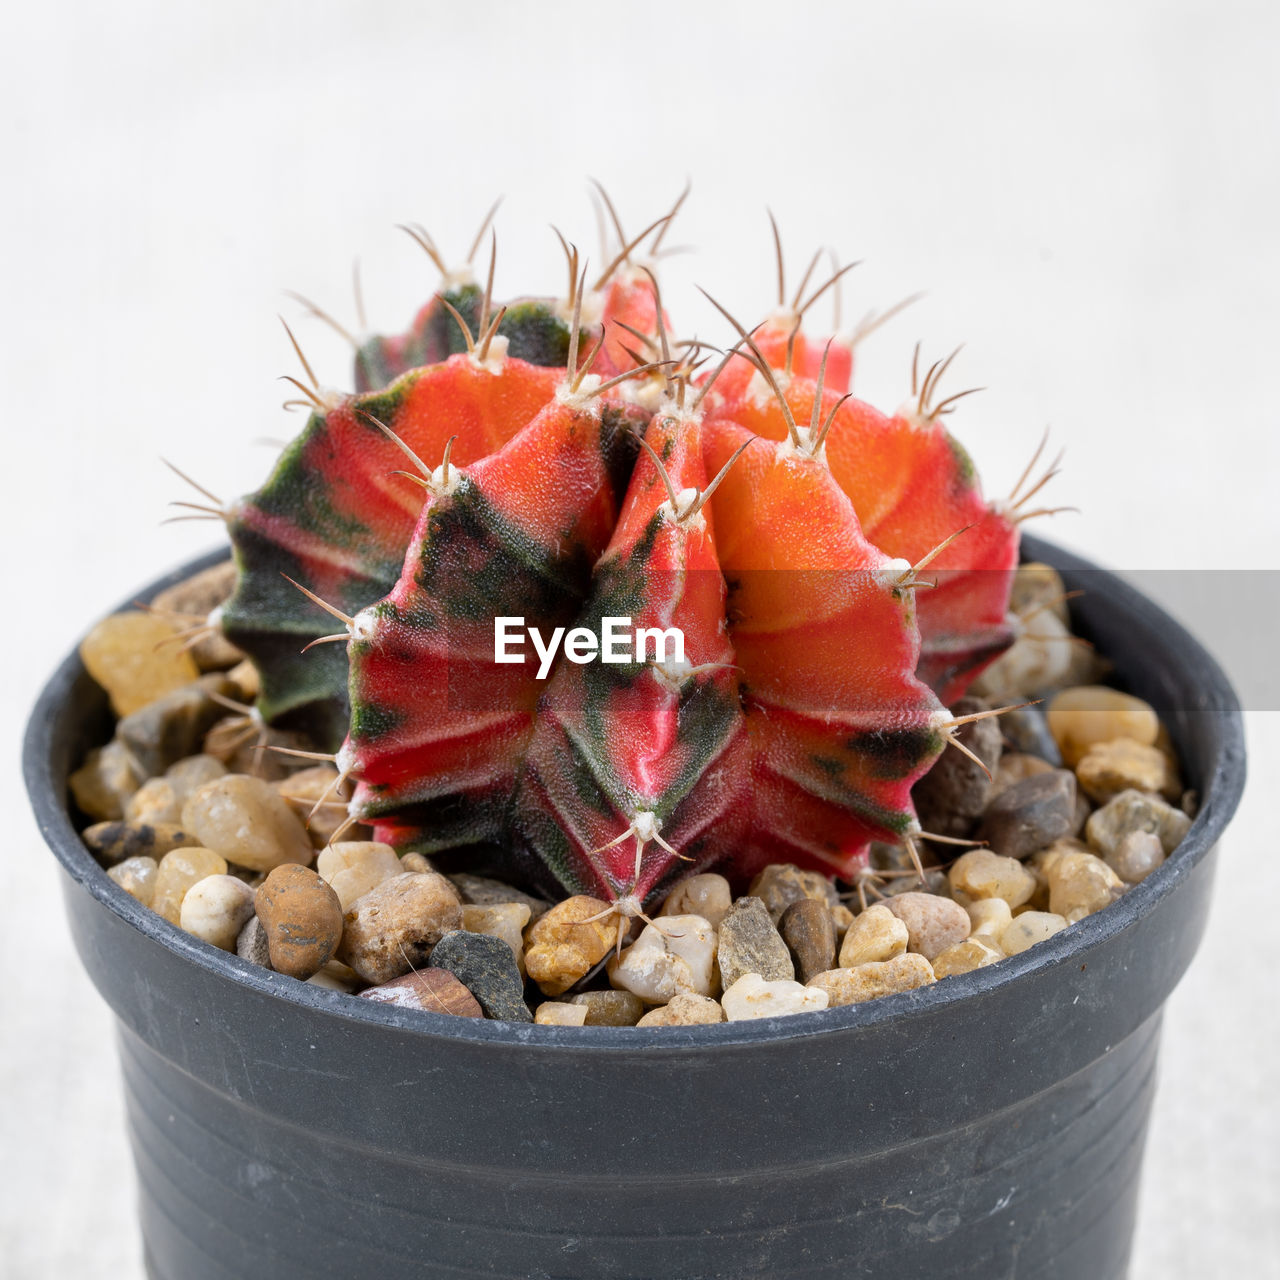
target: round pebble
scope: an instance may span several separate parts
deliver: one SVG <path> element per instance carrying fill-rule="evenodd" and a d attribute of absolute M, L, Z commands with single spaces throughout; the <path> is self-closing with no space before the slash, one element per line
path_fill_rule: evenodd
<path fill-rule="evenodd" d="M 965 909 L 971 920 L 971 937 L 981 937 L 994 945 L 998 945 L 998 939 L 1013 919 L 1012 910 L 1009 903 L 1001 898 L 977 899 L 966 905 Z"/>
<path fill-rule="evenodd" d="M 237 938 L 250 917 L 254 915 L 254 891 L 240 879 L 226 874 L 216 874 L 199 881 L 189 889 L 182 899 L 179 922 L 185 931 L 223 950 L 232 951 L 236 949 Z"/>
<path fill-rule="evenodd" d="M 646 1007 L 643 1001 L 633 993 L 625 990 L 602 990 L 585 992 L 568 997 L 568 1003 L 583 1005 L 587 1010 L 584 1025 L 619 1026 L 631 1026 L 639 1022 L 645 1013 Z"/>
<path fill-rule="evenodd" d="M 153 911 L 179 926 L 182 901 L 189 889 L 207 876 L 226 874 L 227 861 L 216 852 L 204 847 L 185 847 L 168 852 L 159 862 L 151 905 Z"/>
<path fill-rule="evenodd" d="M 838 964 L 839 968 L 852 968 L 869 963 L 887 961 L 906 952 L 909 938 L 907 924 L 885 905 L 877 903 L 870 906 L 854 918 L 845 935 L 839 951 Z"/>
<path fill-rule="evenodd" d="M 908 950 L 931 960 L 943 950 L 968 936 L 970 929 L 970 918 L 962 905 L 949 899 L 919 892 L 907 892 L 893 897 L 884 905 L 905 924 L 908 930 Z"/>
<path fill-rule="evenodd" d="M 1107 863 L 1092 853 L 1067 853 L 1056 859 L 1046 873 L 1049 891 L 1049 912 L 1063 916 L 1070 924 L 1111 904 L 1123 891 L 1124 883 Z"/>
<path fill-rule="evenodd" d="M 654 1009 L 639 1018 L 636 1025 L 642 1027 L 653 1027 L 683 1025 L 707 1025 L 725 1022 L 725 1011 L 717 1000 L 689 992 L 680 992 L 667 1004 Z"/>
<path fill-rule="evenodd" d="M 716 930 L 732 905 L 733 899 L 729 881 L 723 876 L 711 872 L 690 877 L 678 883 L 665 900 L 661 909 L 661 915 L 696 915 L 706 920 Z"/>
<path fill-rule="evenodd" d="M 392 847 L 384 843 L 351 841 L 333 844 L 320 851 L 316 860 L 316 870 L 334 891 L 344 912 L 360 897 L 388 879 L 403 872 L 402 862 Z"/>
<path fill-rule="evenodd" d="M 1067 927 L 1068 921 L 1059 914 L 1036 911 L 1027 911 L 1014 918 L 1000 936 L 1000 946 L 1006 955 L 1016 955 L 1045 940 Z"/>
<path fill-rule="evenodd" d="M 792 956 L 797 979 L 802 982 L 835 966 L 836 948 L 836 933 L 831 910 L 827 903 L 815 899 L 805 898 L 791 904 L 782 915 L 778 929 Z"/>
<path fill-rule="evenodd" d="M 545 1001 L 535 1009 L 534 1022 L 540 1025 L 571 1026 L 577 1027 L 585 1025 L 587 1014 L 586 1008 L 577 1004 L 552 1001 Z"/>
<path fill-rule="evenodd" d="M 1167 756 L 1156 746 L 1145 745 L 1129 738 L 1119 738 L 1106 742 L 1096 743 L 1089 747 L 1076 765 L 1076 776 L 1082 790 L 1097 803 L 1105 803 L 1127 789 L 1160 793 L 1167 799 L 1176 800 L 1182 793 L 1181 781 Z"/>
<path fill-rule="evenodd" d="M 1125 791 L 1110 801 L 1091 816 L 1086 824 L 1085 833 L 1090 848 L 1104 857 L 1116 850 L 1124 837 L 1135 831 L 1148 831 L 1158 836 L 1165 854 L 1171 854 L 1190 829 L 1191 819 L 1184 813 L 1156 797 L 1136 791 Z"/>
<path fill-rule="evenodd" d="M 311 869 L 297 864 L 288 864 L 274 867 L 256 892 L 254 901 L 257 916 L 265 928 L 272 969 L 299 979 L 309 978 L 324 966 L 335 953 L 343 933 L 343 913 L 337 896 L 331 887 Z"/>
<path fill-rule="evenodd" d="M 1049 726 L 1067 764 L 1074 768 L 1091 746 L 1120 738 L 1128 738 L 1142 745 L 1154 745 L 1159 731 L 1159 722 L 1153 707 L 1140 699 L 1105 686 L 1081 685 L 1064 689 L 1053 697 L 1046 710 Z"/>
<path fill-rule="evenodd" d="M 129 799 L 124 806 L 124 817 L 127 822 L 138 824 L 179 824 L 181 815 L 181 804 L 174 786 L 165 777 L 149 778 Z"/>
<path fill-rule="evenodd" d="M 158 869 L 158 863 L 153 857 L 142 855 L 127 858 L 110 867 L 107 873 L 110 879 L 145 906 L 152 906 Z"/>
<path fill-rule="evenodd" d="M 230 861 L 252 870 L 267 871 L 285 864 L 307 865 L 312 861 L 314 851 L 305 827 L 284 798 L 265 780 L 245 775 L 233 774 L 213 780 L 197 789 L 187 801 L 182 811 L 182 825 L 207 847 L 214 849 Z"/>
<path fill-rule="evenodd" d="M 983 849 L 976 849 L 965 853 L 954 863 L 949 872 L 949 880 L 956 901 L 963 905 L 978 899 L 1001 898 L 1012 908 L 1022 905 L 1030 899 L 1036 887 L 1036 879 L 1018 859 L 998 855 Z"/>
<path fill-rule="evenodd" d="M 1107 855 L 1106 861 L 1122 880 L 1131 885 L 1139 883 L 1162 864 L 1166 856 L 1159 836 L 1152 831 L 1138 830 L 1129 833 L 1120 839 L 1111 853 Z"/>

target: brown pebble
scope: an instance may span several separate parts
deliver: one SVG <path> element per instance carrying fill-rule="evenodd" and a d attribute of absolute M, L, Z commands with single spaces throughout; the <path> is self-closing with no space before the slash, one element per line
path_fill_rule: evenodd
<path fill-rule="evenodd" d="M 639 1022 L 646 1009 L 644 1002 L 632 992 L 621 990 L 601 990 L 581 993 L 567 998 L 569 1003 L 585 1006 L 587 1010 L 584 1025 L 593 1026 L 632 1026 Z"/>
<path fill-rule="evenodd" d="M 154 824 L 117 821 L 98 823 L 85 829 L 82 835 L 87 846 L 104 866 L 112 866 L 130 857 L 147 856 L 158 860 L 174 849 L 199 846 L 199 840 L 176 824 Z"/>
<path fill-rule="evenodd" d="M 812 898 L 834 906 L 839 900 L 834 884 L 828 877 L 818 872 L 802 870 L 793 864 L 775 863 L 767 866 L 755 876 L 748 888 L 748 895 L 760 899 L 774 924 L 778 923 L 787 907 L 802 898 Z"/>
<path fill-rule="evenodd" d="M 404 975 L 368 989 L 360 993 L 362 998 L 418 1010 L 472 1018 L 484 1018 L 483 1010 L 472 994 L 453 973 L 443 969 L 428 967 Z"/>
<path fill-rule="evenodd" d="M 256 914 L 266 930 L 271 966 L 277 971 L 299 979 L 306 979 L 323 967 L 335 952 L 343 932 L 343 913 L 337 896 L 329 885 L 309 868 L 294 864 L 276 866 L 256 891 L 254 901 Z"/>
<path fill-rule="evenodd" d="M 355 901 L 346 913 L 338 958 L 355 970 L 365 981 L 377 986 L 427 963 L 435 945 L 445 934 L 462 929 L 462 909 L 456 890 L 446 878 L 436 873 L 403 873 L 385 881 Z"/>
<path fill-rule="evenodd" d="M 930 961 L 942 951 L 967 937 L 971 928 L 971 921 L 965 909 L 957 902 L 928 893 L 906 892 L 886 900 L 883 905 L 908 927 L 908 951 L 921 955 Z"/>
<path fill-rule="evenodd" d="M 70 775 L 68 782 L 77 806 L 89 817 L 101 821 L 121 820 L 126 804 L 145 779 L 139 767 L 119 741 L 114 740 L 105 746 L 90 751 L 83 765 Z"/>
<path fill-rule="evenodd" d="M 1011 786 L 991 801 L 984 813 L 978 833 L 979 838 L 986 840 L 992 851 L 1002 856 L 1024 858 L 1059 838 L 1072 834 L 1076 818 L 1076 785 L 1074 776 L 1069 770 L 1053 770 L 1047 773 L 1037 774 Z"/>
<path fill-rule="evenodd" d="M 833 968 L 835 964 L 836 946 L 835 928 L 830 909 L 824 902 L 806 898 L 792 903 L 783 913 L 779 926 L 779 931 L 793 958 L 797 980 L 804 983 L 817 974 Z"/>

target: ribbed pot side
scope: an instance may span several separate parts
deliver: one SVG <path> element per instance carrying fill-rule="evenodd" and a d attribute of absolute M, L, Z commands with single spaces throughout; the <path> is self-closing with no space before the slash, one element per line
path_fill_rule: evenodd
<path fill-rule="evenodd" d="M 1194 954 L 1205 925 L 1217 838 L 1237 805 L 1245 773 L 1240 707 L 1222 671 L 1182 628 L 1115 577 L 1029 538 L 1028 556 L 1047 559 L 1084 590 L 1076 623 L 1114 661 L 1128 688 L 1153 703 L 1170 729 L 1203 808 L 1175 857 L 1116 904 L 1016 958 L 917 992 L 793 1019 L 654 1030 L 523 1026 L 413 1013 L 285 979 L 202 944 L 141 907 L 106 878 L 80 843 L 67 811 L 66 775 L 109 730 L 105 699 L 72 655 L 51 680 L 27 730 L 26 773 L 38 821 L 61 865 L 72 934 L 92 979 L 116 1013 L 148 1268 L 157 1280 L 331 1279 L 488 1276 L 527 1280 L 869 1276 L 885 1278 L 1000 1277 L 1106 1280 L 1126 1274 L 1163 1003 Z"/>

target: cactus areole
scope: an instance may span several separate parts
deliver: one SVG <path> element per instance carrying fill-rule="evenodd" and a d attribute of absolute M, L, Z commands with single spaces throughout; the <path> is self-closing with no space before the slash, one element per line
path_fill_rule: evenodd
<path fill-rule="evenodd" d="M 1019 545 L 1017 508 L 985 501 L 971 459 L 942 424 L 954 401 L 936 390 L 949 360 L 914 373 L 907 405 L 890 416 L 851 396 L 852 343 L 806 334 L 801 295 L 751 332 L 728 316 L 722 350 L 675 340 L 649 265 L 669 219 L 650 227 L 645 263 L 638 243 L 624 244 L 596 280 L 569 248 L 570 296 L 497 306 L 464 272 L 451 272 L 404 336 L 357 341 L 355 393 L 341 395 L 301 383 L 311 417 L 259 491 L 225 509 L 240 580 L 217 622 L 260 668 L 262 717 L 309 729 L 355 786 L 349 815 L 400 849 L 434 853 L 499 848 L 531 878 L 638 914 L 682 874 L 714 867 L 740 880 L 776 860 L 853 878 L 875 840 L 909 845 L 919 832 L 910 790 L 949 744 L 949 703 L 1013 640 L 1005 612 Z"/>

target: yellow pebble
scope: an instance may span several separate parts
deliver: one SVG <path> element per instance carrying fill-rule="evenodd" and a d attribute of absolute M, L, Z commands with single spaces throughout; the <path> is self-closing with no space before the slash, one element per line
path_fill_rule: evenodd
<path fill-rule="evenodd" d="M 1000 946 L 1008 956 L 1015 955 L 1047 939 L 1068 926 L 1068 921 L 1060 915 L 1048 912 L 1028 911 L 1018 915 L 1000 936 Z"/>
<path fill-rule="evenodd" d="M 885 962 L 906 952 L 909 936 L 908 926 L 882 904 L 874 904 L 854 918 L 845 934 L 839 953 L 838 963 L 841 968 L 851 969 L 863 964 Z"/>
<path fill-rule="evenodd" d="M 220 855 L 206 848 L 190 847 L 171 851 L 159 862 L 151 905 L 153 910 L 175 925 L 179 924 L 182 901 L 189 889 L 206 877 L 227 874 L 227 863 Z"/>
<path fill-rule="evenodd" d="M 1049 726 L 1067 764 L 1074 768 L 1093 744 L 1108 742 L 1118 738 L 1128 738 L 1141 745 L 1152 746 L 1156 741 L 1160 726 L 1155 712 L 1150 705 L 1138 698 L 1104 686 L 1082 685 L 1061 690 L 1049 703 L 1046 714 Z"/>
<path fill-rule="evenodd" d="M 933 962 L 934 973 L 938 979 L 969 972 L 975 969 L 988 966 L 1004 958 L 1004 951 L 986 937 L 972 936 L 951 946 L 938 955 Z"/>
<path fill-rule="evenodd" d="M 587 1015 L 587 1008 L 582 1005 L 548 1001 L 539 1005 L 535 1013 L 534 1022 L 541 1025 L 572 1026 L 584 1026 Z"/>
<path fill-rule="evenodd" d="M 1012 908 L 1019 906 L 1030 899 L 1036 888 L 1036 877 L 1015 858 L 1001 856 L 984 849 L 974 849 L 962 855 L 950 869 L 949 880 L 955 899 L 963 905 L 982 899 L 1003 899 Z"/>
<path fill-rule="evenodd" d="M 581 978 L 614 948 L 622 922 L 616 914 L 610 914 L 610 904 L 586 895 L 576 895 L 554 906 L 529 928 L 526 938 L 525 960 L 529 977 L 534 979 L 546 995 L 560 995 Z"/>
<path fill-rule="evenodd" d="M 161 696 L 196 680 L 200 673 L 194 660 L 175 640 L 175 628 L 163 618 L 143 612 L 130 612 L 109 616 L 92 629 L 80 645 L 80 656 L 90 675 L 107 691 L 116 714 L 123 717 L 146 706 Z"/>

